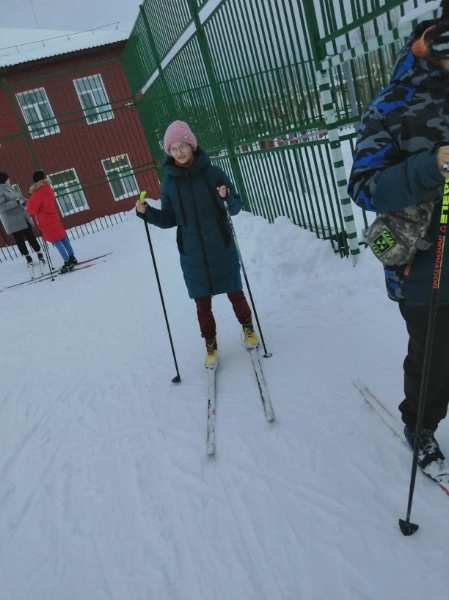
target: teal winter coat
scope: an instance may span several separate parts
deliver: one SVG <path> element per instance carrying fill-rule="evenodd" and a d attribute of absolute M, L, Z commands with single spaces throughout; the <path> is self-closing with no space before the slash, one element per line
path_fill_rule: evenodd
<path fill-rule="evenodd" d="M 180 256 L 180 262 L 189 297 L 195 298 L 241 290 L 242 286 L 238 253 L 232 234 L 223 199 L 217 192 L 217 186 L 224 184 L 230 189 L 227 199 L 229 215 L 236 215 L 241 210 L 242 201 L 229 178 L 221 168 L 212 165 L 209 157 L 199 146 L 195 154 L 195 162 L 188 168 L 177 167 L 172 157 L 167 157 L 163 166 L 166 175 L 162 184 L 161 209 L 147 206 L 145 214 L 137 213 L 139 217 L 160 228 L 169 228 L 177 226 L 177 243 Z"/>

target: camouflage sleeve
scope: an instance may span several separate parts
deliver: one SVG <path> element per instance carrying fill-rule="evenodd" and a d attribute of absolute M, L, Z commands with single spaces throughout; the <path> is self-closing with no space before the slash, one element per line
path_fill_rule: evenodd
<path fill-rule="evenodd" d="M 408 156 L 400 148 L 395 138 L 387 127 L 385 118 L 375 106 L 370 106 L 363 115 L 356 141 L 356 147 L 353 159 L 353 164 L 348 185 L 348 193 L 357 205 L 371 211 L 384 212 L 393 212 L 429 199 L 429 195 L 439 189 L 443 180 L 438 170 L 433 150 L 424 150 Z"/>

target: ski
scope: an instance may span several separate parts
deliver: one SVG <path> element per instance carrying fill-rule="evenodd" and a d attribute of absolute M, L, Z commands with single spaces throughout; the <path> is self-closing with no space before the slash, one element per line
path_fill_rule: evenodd
<path fill-rule="evenodd" d="M 89 262 L 93 261 L 98 260 L 107 256 L 109 256 L 113 253 L 111 252 L 109 252 L 107 253 L 93 257 L 89 259 L 81 260 L 83 261 L 78 261 L 77 265 L 82 265 Z"/>
<path fill-rule="evenodd" d="M 77 263 L 77 264 L 72 267 L 72 268 L 68 270 L 63 272 L 60 271 L 56 274 L 61 275 L 65 275 L 69 273 L 77 271 L 88 268 L 94 266 L 93 264 L 87 264 Z"/>
<path fill-rule="evenodd" d="M 84 269 L 94 266 L 93 264 L 83 264 L 80 266 L 76 265 L 70 270 L 63 273 L 59 271 L 55 271 L 50 274 L 48 273 L 41 277 L 32 281 L 27 282 L 28 286 L 29 285 L 56 278 L 56 277 Z"/>
<path fill-rule="evenodd" d="M 40 281 L 48 279 L 52 277 L 56 277 L 59 273 L 58 269 L 52 268 L 52 272 L 39 275 L 38 277 L 34 277 L 34 269 L 33 272 L 33 277 L 30 277 L 30 279 L 12 285 L 4 286 L 3 290 L 4 290 L 25 285 L 32 283 L 36 283 Z M 112 251 L 86 260 L 80 261 L 76 264 L 75 269 L 81 265 L 95 261 L 103 258 L 108 256 L 112 254 Z M 43 267 L 41 265 L 41 273 Z M 31 268 L 30 271 L 31 274 Z"/>
<path fill-rule="evenodd" d="M 257 347 L 252 348 L 247 348 L 247 350 L 250 354 L 257 382 L 261 400 L 267 422 L 271 422 L 275 420 L 274 412 L 272 406 L 270 397 L 267 388 L 259 356 Z"/>
<path fill-rule="evenodd" d="M 9 285 L 4 287 L 2 291 L 4 290 L 13 288 L 32 283 L 34 283 L 40 280 L 49 276 L 49 273 L 45 273 L 43 274 L 38 276 L 33 279 L 29 279 L 15 284 Z M 54 270 L 55 275 L 56 274 L 56 270 Z"/>
<path fill-rule="evenodd" d="M 353 383 L 356 388 L 367 403 L 377 414 L 380 418 L 396 436 L 398 436 L 405 446 L 410 449 L 408 442 L 406 441 L 401 423 L 391 412 L 373 393 L 370 389 L 359 380 L 355 380 Z M 434 482 L 449 496 L 449 472 L 439 475 L 435 475 L 424 470 L 420 469 L 425 476 Z"/>
<path fill-rule="evenodd" d="M 216 410 L 216 377 L 217 365 L 206 367 L 208 388 L 207 419 L 207 427 L 206 452 L 208 456 L 214 456 L 216 447 L 215 440 Z M 273 422 L 275 418 L 273 409 L 260 362 L 260 358 L 256 347 L 247 349 L 251 357 L 253 367 L 265 416 L 268 422 Z"/>
<path fill-rule="evenodd" d="M 39 267 L 40 271 L 40 277 L 44 276 L 45 272 L 44 274 L 45 261 L 42 259 L 41 258 L 38 262 Z"/>
<path fill-rule="evenodd" d="M 210 367 L 206 367 L 208 383 L 208 397 L 207 420 L 207 432 L 206 451 L 207 455 L 211 456 L 215 454 L 215 434 L 216 412 L 216 375 L 217 365 Z"/>
<path fill-rule="evenodd" d="M 29 269 L 30 273 L 30 279 L 33 280 L 35 279 L 34 263 L 32 262 L 28 262 L 27 265 Z"/>

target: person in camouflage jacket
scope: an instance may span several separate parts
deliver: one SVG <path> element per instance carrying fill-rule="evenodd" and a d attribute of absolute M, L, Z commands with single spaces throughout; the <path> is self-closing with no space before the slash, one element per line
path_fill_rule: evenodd
<path fill-rule="evenodd" d="M 414 444 L 430 306 L 433 290 L 433 278 L 441 212 L 441 202 L 445 178 L 449 177 L 449 1 L 442 0 L 442 17 L 434 21 L 425 21 L 417 27 L 397 58 L 389 84 L 376 95 L 362 115 L 357 137 L 352 169 L 347 191 L 357 205 L 371 211 L 389 216 L 414 211 L 426 204 L 432 206 L 426 246 L 418 251 L 408 264 L 384 265 L 388 297 L 397 302 L 409 335 L 408 353 L 404 362 L 404 386 L 405 398 L 399 407 L 405 427 L 405 435 L 410 444 Z M 449 396 L 449 255 L 443 259 L 428 387 L 418 463 L 423 468 L 434 461 L 441 461 L 445 459 L 433 435 L 441 420 L 446 418 Z"/>

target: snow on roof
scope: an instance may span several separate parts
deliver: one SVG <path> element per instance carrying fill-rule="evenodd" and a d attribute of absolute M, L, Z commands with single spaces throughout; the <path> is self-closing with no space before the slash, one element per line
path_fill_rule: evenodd
<path fill-rule="evenodd" d="M 36 29 L 8 29 L 0 28 L 0 68 L 59 55 L 127 40 L 129 36 L 128 32 L 116 30 L 108 31 L 103 28 L 80 32 Z"/>

